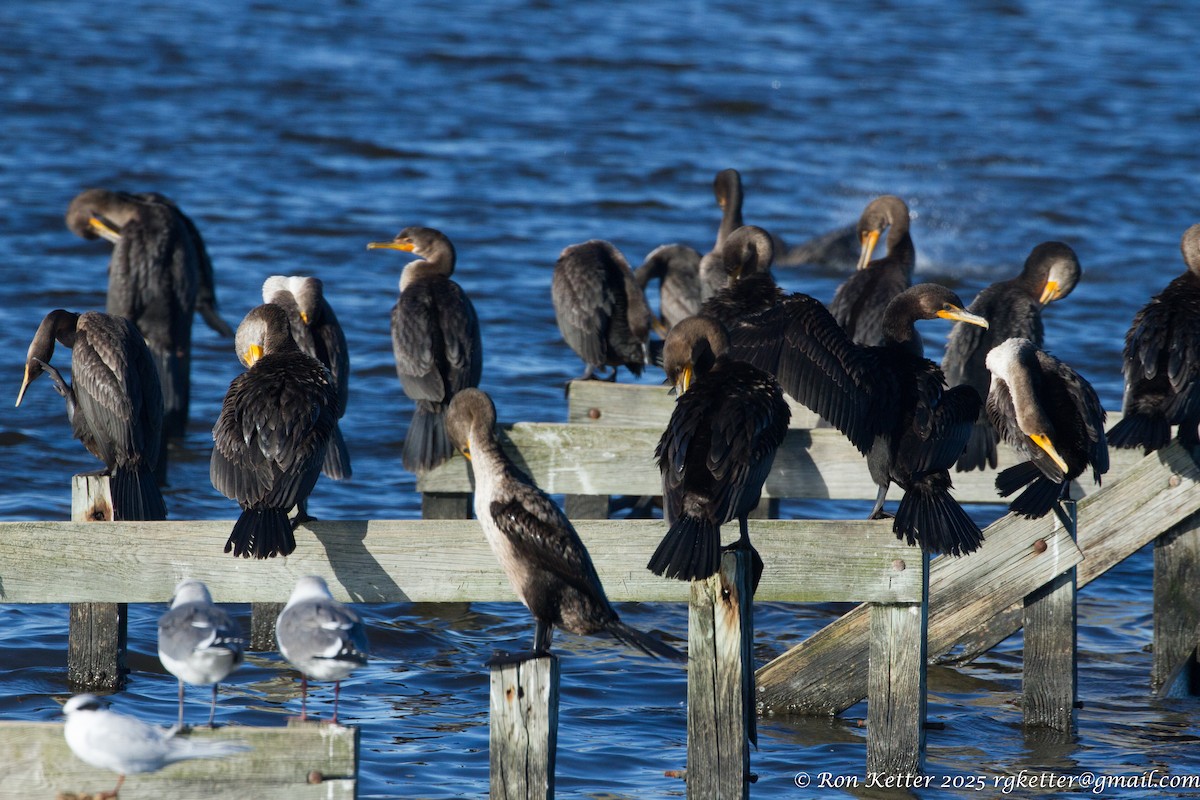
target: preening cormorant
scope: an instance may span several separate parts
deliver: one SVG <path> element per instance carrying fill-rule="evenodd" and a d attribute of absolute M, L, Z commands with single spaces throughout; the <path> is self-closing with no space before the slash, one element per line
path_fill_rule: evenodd
<path fill-rule="evenodd" d="M 688 581 L 705 579 L 719 570 L 721 555 L 720 526 L 736 517 L 740 525 L 739 547 L 751 548 L 746 518 L 757 505 L 776 450 L 786 434 L 790 413 L 778 383 L 770 374 L 750 364 L 728 358 L 728 335 L 718 320 L 696 315 L 677 324 L 668 335 L 664 350 L 664 370 L 678 394 L 672 416 L 654 452 L 662 475 L 665 520 L 670 527 L 647 566 L 655 574 Z"/>
<path fill-rule="evenodd" d="M 773 307 L 787 296 L 778 286 L 770 272 L 774 256 L 773 240 L 768 232 L 756 226 L 741 226 L 726 237 L 721 253 L 721 264 L 726 271 L 725 285 L 701 305 L 700 315 L 717 320 L 728 328 L 738 320 Z"/>
<path fill-rule="evenodd" d="M 57 308 L 44 317 L 28 349 L 23 381 L 15 404 L 19 406 L 28 387 L 44 370 L 49 374 L 57 391 L 63 396 L 74 437 L 105 465 L 105 473 L 110 476 L 114 520 L 165 520 L 167 512 L 154 473 L 161 455 L 163 408 L 162 394 L 153 358 L 138 330 L 125 318 L 97 312 L 74 313 Z M 67 383 L 56 368 L 50 364 L 56 341 L 71 349 L 71 384 Z"/>
<path fill-rule="evenodd" d="M 877 345 L 884 342 L 884 313 L 891 300 L 910 286 L 916 258 L 910 231 L 909 209 L 902 199 L 892 194 L 875 198 L 864 210 L 857 225 L 862 248 L 856 271 L 837 289 L 829 307 L 834 317 L 856 344 Z M 880 237 L 887 230 L 887 255 L 872 262 L 871 258 Z"/>
<path fill-rule="evenodd" d="M 534 654 L 548 654 L 554 626 L 582 635 L 606 631 L 620 641 L 653 656 L 680 660 L 682 655 L 659 640 L 623 623 L 607 598 L 589 554 L 564 512 L 516 466 L 502 450 L 497 433 L 495 408 L 487 393 L 469 388 L 455 395 L 447 412 L 447 429 L 454 444 L 471 462 L 475 479 L 474 510 L 487 540 L 519 598 L 535 618 Z"/>
<path fill-rule="evenodd" d="M 208 727 L 214 727 L 218 684 L 243 662 L 245 643 L 241 632 L 226 612 L 213 604 L 208 588 L 199 580 L 185 579 L 176 586 L 169 610 L 160 619 L 158 625 L 158 654 L 163 666 L 179 680 L 178 728 L 184 729 L 184 684 L 212 686 Z"/>
<path fill-rule="evenodd" d="M 1124 356 L 1125 389 L 1123 403 L 1123 418 L 1108 433 L 1109 445 L 1121 448 L 1143 447 L 1146 454 L 1166 446 L 1171 438 L 1171 425 L 1179 425 L 1177 436 L 1182 445 L 1189 448 L 1200 446 L 1200 322 L 1200 227 L 1199 223 L 1188 228 L 1182 236 L 1181 249 L 1187 269 L 1136 314 L 1125 339 Z"/>
<path fill-rule="evenodd" d="M 869 472 L 879 489 L 871 517 L 879 517 L 891 482 L 904 489 L 892 529 L 910 543 L 919 542 L 928 552 L 958 555 L 976 550 L 983 538 L 979 528 L 948 493 L 952 485 L 948 471 L 960 454 L 983 401 L 969 385 L 947 389 L 939 366 L 924 357 L 914 323 L 918 320 L 941 318 L 985 326 L 987 321 L 962 309 L 962 301 L 950 290 L 934 284 L 919 284 L 896 296 L 883 314 L 883 345 L 867 346 L 854 343 L 824 307 L 809 295 L 795 293 L 768 310 L 739 321 L 731 327 L 731 355 L 773 372 L 786 392 L 838 428 L 868 459 Z"/>
<path fill-rule="evenodd" d="M 1104 431 L 1105 412 L 1093 388 L 1073 368 L 1042 350 L 1028 338 L 1011 338 L 990 350 L 985 363 L 993 376 L 987 402 L 987 414 L 996 430 L 1027 461 L 1001 471 L 996 478 L 997 489 L 1004 498 L 1019 489 L 1028 486 L 1009 506 L 1011 511 L 1028 518 L 1041 518 L 1067 495 L 1070 482 L 1090 465 L 1097 485 L 1110 465 Z"/>
<path fill-rule="evenodd" d="M 992 378 L 984 361 L 992 349 L 1011 338 L 1025 338 L 1041 348 L 1044 338 L 1044 328 L 1040 313 L 1045 305 L 1065 297 L 1073 290 L 1081 274 L 1081 267 L 1074 251 L 1066 244 L 1051 241 L 1037 245 L 1030 253 L 1019 276 L 989 285 L 977 295 L 967 310 L 988 320 L 988 329 L 968 324 L 955 324 L 948 336 L 942 366 L 949 386 L 966 384 L 975 388 L 981 397 L 987 397 Z M 955 466 L 960 471 L 995 467 L 997 462 L 996 445 L 998 435 L 985 412 L 976 421 L 967 445 Z"/>
<path fill-rule="evenodd" d="M 115 245 L 110 260 L 106 312 L 130 319 L 144 337 L 157 364 L 164 401 L 163 430 L 168 438 L 183 437 L 187 425 L 190 384 L 190 351 L 193 314 L 198 309 L 211 327 L 226 336 L 233 333 L 217 313 L 211 260 L 195 225 L 170 199 L 156 193 L 135 194 L 91 188 L 73 198 L 65 218 L 69 230 L 86 239 L 104 238 Z"/>
<path fill-rule="evenodd" d="M 247 370 L 231 382 L 214 428 L 210 475 L 214 487 L 243 508 L 224 549 L 236 556 L 264 558 L 290 554 L 295 548 L 294 527 L 311 519 L 306 512 L 307 499 L 318 478 L 338 413 L 337 392 L 324 365 L 300 351 L 291 336 L 286 312 L 278 306 L 266 303 L 251 310 L 238 327 L 235 339 L 237 354 Z M 299 509 L 294 522 L 287 518 L 292 507 Z"/>
<path fill-rule="evenodd" d="M 369 243 L 367 249 L 389 249 L 412 253 L 420 258 L 406 265 L 399 281 L 400 294 L 391 314 L 391 331 L 397 372 L 405 394 L 416 403 L 401 456 L 405 469 L 418 473 L 432 469 L 453 455 L 453 448 L 446 434 L 444 416 L 446 406 L 458 391 L 479 385 L 483 360 L 480 327 L 474 306 L 462 288 L 450 278 L 456 265 L 456 252 L 450 240 L 441 232 L 431 228 L 414 226 L 403 229 L 392 241 Z"/>
<path fill-rule="evenodd" d="M 551 290 L 557 324 L 565 342 L 585 363 L 586 369 L 580 379 L 590 379 L 606 365 L 613 368 L 609 379 L 615 380 L 618 366 L 624 366 L 635 375 L 640 375 L 648 357 L 647 342 L 653 319 L 650 309 L 627 261 L 615 246 L 605 240 L 591 240 L 568 246 L 561 253 L 554 267 Z"/>
<path fill-rule="evenodd" d="M 350 362 L 345 335 L 332 308 L 323 295 L 323 283 L 319 278 L 311 277 L 274 275 L 266 279 L 262 287 L 263 302 L 279 305 L 287 312 L 293 339 L 303 352 L 318 360 L 328 369 L 338 396 L 339 419 L 345 415 L 349 393 Z M 330 478 L 339 480 L 351 477 L 352 471 L 347 445 L 338 424 L 335 428 L 326 452 L 323 473 Z"/>
<path fill-rule="evenodd" d="M 722 212 L 722 216 L 714 246 L 700 261 L 699 274 L 702 301 L 707 300 L 726 285 L 728 270 L 722 263 L 723 251 L 726 239 L 734 231 L 743 226 L 743 210 L 744 194 L 740 173 L 735 169 L 730 168 L 718 172 L 713 181 L 714 196 Z"/>
<path fill-rule="evenodd" d="M 663 330 L 668 330 L 681 320 L 697 313 L 701 305 L 699 275 L 700 254 L 693 248 L 683 244 L 666 244 L 654 249 L 646 258 L 642 265 L 634 272 L 637 283 L 643 292 L 652 280 L 659 279 L 659 315 Z"/>

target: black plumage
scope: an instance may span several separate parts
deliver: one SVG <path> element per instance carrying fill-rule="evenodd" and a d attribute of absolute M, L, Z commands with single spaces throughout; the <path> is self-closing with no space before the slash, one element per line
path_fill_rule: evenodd
<path fill-rule="evenodd" d="M 127 318 L 96 312 L 74 313 L 60 309 L 45 315 L 28 349 L 23 382 L 15 405 L 19 406 L 28 387 L 44 370 L 50 375 L 55 387 L 64 398 L 72 432 L 96 458 L 103 462 L 110 481 L 114 520 L 164 520 L 167 511 L 154 474 L 161 455 L 163 402 L 154 361 L 141 335 Z M 50 362 L 56 341 L 71 349 L 71 381 L 70 385 Z"/>
<path fill-rule="evenodd" d="M 266 303 L 251 310 L 238 327 L 235 339 L 238 357 L 248 369 L 231 382 L 213 431 L 214 446 L 210 463 L 210 477 L 214 487 L 243 508 L 224 549 L 236 556 L 264 558 L 290 554 L 295 548 L 294 527 L 312 518 L 306 513 L 307 500 L 319 476 L 338 413 L 337 393 L 327 370 L 320 362 L 300 351 L 291 336 L 286 312 L 278 306 Z M 288 520 L 288 512 L 294 507 L 298 510 L 294 521 Z"/>
<path fill-rule="evenodd" d="M 1200 344 L 1200 227 L 1200 222 L 1188 228 L 1182 236 L 1181 249 L 1187 269 L 1136 314 L 1125 339 L 1124 356 L 1125 389 L 1123 403 L 1123 418 L 1108 433 L 1109 445 L 1121 448 L 1142 447 L 1146 453 L 1162 448 L 1171 441 L 1171 425 L 1178 425 L 1177 437 L 1182 445 L 1191 448 L 1200 446 Z"/>
<path fill-rule="evenodd" d="M 475 478 L 474 511 L 489 543 L 521 602 L 529 609 L 535 620 L 534 654 L 548 653 L 554 626 L 578 634 L 606 633 L 653 656 L 681 660 L 683 656 L 656 638 L 624 624 L 608 600 L 587 549 L 562 510 L 517 467 L 504 452 L 495 429 L 495 407 L 486 393 L 468 388 L 454 396 L 447 412 L 446 427 L 455 446 L 471 461 Z"/>
<path fill-rule="evenodd" d="M 316 359 L 328 369 L 337 393 L 339 419 L 345 416 L 349 395 L 350 362 L 345 334 L 329 302 L 325 299 L 323 282 L 318 278 L 312 277 L 275 275 L 267 278 L 262 287 L 263 302 L 279 305 L 287 312 L 291 334 L 301 351 Z M 335 427 L 328 446 L 322 472 L 328 477 L 339 480 L 352 477 L 352 469 L 348 449 L 339 424 Z"/>
<path fill-rule="evenodd" d="M 682 244 L 667 244 L 655 248 L 634 273 L 638 286 L 644 291 L 652 280 L 659 280 L 659 315 L 662 331 L 667 330 L 681 320 L 698 312 L 701 305 L 699 275 L 700 254 L 693 248 Z"/>
<path fill-rule="evenodd" d="M 725 243 L 730 234 L 744 225 L 743 214 L 744 192 L 740 174 L 736 169 L 729 168 L 719 171 L 713 180 L 713 192 L 722 216 L 713 248 L 702 257 L 698 268 L 702 301 L 706 301 L 726 285 L 726 277 L 729 271 L 722 261 Z"/>
<path fill-rule="evenodd" d="M 870 202 L 862 213 L 857 227 L 862 247 L 857 269 L 836 291 L 829 308 L 838 323 L 855 343 L 870 345 L 882 344 L 884 340 L 884 313 L 890 301 L 910 286 L 916 259 L 915 249 L 911 238 L 909 209 L 902 199 L 893 195 L 884 195 Z M 872 262 L 871 258 L 880 237 L 886 229 L 887 254 Z"/>
<path fill-rule="evenodd" d="M 705 579 L 719 570 L 721 549 L 720 526 L 736 517 L 741 532 L 737 546 L 750 548 L 747 516 L 757 506 L 776 451 L 786 434 L 790 413 L 778 383 L 769 373 L 727 355 L 729 345 L 726 331 L 718 321 L 700 315 L 682 321 L 669 332 L 663 355 L 667 378 L 678 393 L 675 409 L 654 453 L 662 475 L 665 518 L 669 528 L 647 566 L 655 574 L 687 581 Z"/>
<path fill-rule="evenodd" d="M 451 277 L 456 265 L 456 252 L 448 237 L 433 228 L 410 226 L 401 231 L 392 241 L 369 243 L 367 249 L 389 249 L 412 253 L 419 258 L 405 266 L 400 279 L 400 294 L 391 314 L 391 331 L 397 374 L 406 395 L 414 401 L 415 407 L 405 440 L 401 461 L 408 471 L 420 473 L 433 469 L 451 456 L 453 449 L 445 429 L 444 411 L 455 393 L 479 384 L 483 361 L 480 327 L 475 309 L 467 294 Z"/>
<path fill-rule="evenodd" d="M 986 410 L 991 423 L 1004 439 L 1027 461 L 1001 471 L 996 477 L 996 487 L 1005 498 L 1023 487 L 1027 487 L 1010 505 L 1010 511 L 1029 518 L 1040 518 L 1053 509 L 1058 500 L 1066 496 L 1071 481 L 1091 465 L 1097 485 L 1110 465 L 1104 430 L 1105 412 L 1092 386 L 1068 365 L 1050 355 L 1027 338 L 1011 338 L 991 349 L 985 362 L 992 375 Z"/>
<path fill-rule="evenodd" d="M 772 308 L 787 296 L 777 285 L 771 272 L 774 255 L 774 245 L 770 234 L 756 226 L 741 226 L 726 237 L 721 253 L 721 263 L 726 271 L 725 285 L 702 304 L 699 314 L 714 319 L 728 327 L 744 317 Z"/>
<path fill-rule="evenodd" d="M 586 368 L 580 379 L 590 379 L 606 365 L 613 368 L 609 379 L 615 379 L 618 366 L 624 366 L 635 375 L 640 375 L 648 355 L 647 342 L 652 323 L 652 314 L 628 262 L 615 246 L 604 240 L 591 240 L 564 248 L 554 267 L 551 291 L 557 324 L 565 342 L 584 361 Z"/>
<path fill-rule="evenodd" d="M 1028 256 L 1019 276 L 989 285 L 977 295 L 967 310 L 988 320 L 989 328 L 961 323 L 955 324 L 948 337 L 942 366 L 948 385 L 971 385 L 983 398 L 987 396 L 992 379 L 985 362 L 990 350 L 1011 338 L 1025 338 L 1041 348 L 1045 339 L 1041 312 L 1045 306 L 1070 294 L 1081 276 L 1081 267 L 1074 251 L 1066 244 L 1051 241 L 1037 245 Z M 997 462 L 996 444 L 998 434 L 985 413 L 978 417 L 963 453 L 955 466 L 960 471 L 995 467 Z"/>

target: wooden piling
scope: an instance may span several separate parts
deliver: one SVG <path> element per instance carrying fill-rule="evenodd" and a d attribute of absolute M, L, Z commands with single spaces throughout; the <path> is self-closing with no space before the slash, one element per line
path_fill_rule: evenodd
<path fill-rule="evenodd" d="M 553 800 L 554 785 L 559 703 L 559 660 L 553 654 L 491 667 L 490 681 L 490 800 Z"/>
<path fill-rule="evenodd" d="M 1151 688 L 1161 696 L 1181 696 L 1187 694 L 1200 694 L 1200 671 L 1197 667 L 1197 635 L 1200 630 L 1200 512 L 1187 518 L 1156 539 L 1154 548 L 1153 653 Z"/>
<path fill-rule="evenodd" d="M 68 681 L 73 691 L 115 691 L 123 687 L 127 670 L 126 662 L 128 603 L 109 602 L 105 603 L 72 603 L 69 608 L 68 660 Z M 113 515 L 109 476 L 96 474 L 73 475 L 72 484 L 72 522 L 113 521 Z"/>
<path fill-rule="evenodd" d="M 1076 570 L 1073 566 L 1026 597 L 1024 619 L 1023 718 L 1024 727 L 1046 728 L 1068 733 L 1074 728 L 1077 697 L 1077 663 Z M 1061 523 L 1072 540 L 1076 539 L 1077 513 L 1075 500 L 1062 500 L 1064 514 Z"/>
<path fill-rule="evenodd" d="M 687 797 L 691 800 L 706 798 L 749 798 L 749 766 L 750 744 L 756 742 L 754 686 L 752 592 L 752 558 L 750 552 L 740 549 L 723 554 L 719 572 L 706 580 L 693 582 L 689 610 L 689 625 Z"/>

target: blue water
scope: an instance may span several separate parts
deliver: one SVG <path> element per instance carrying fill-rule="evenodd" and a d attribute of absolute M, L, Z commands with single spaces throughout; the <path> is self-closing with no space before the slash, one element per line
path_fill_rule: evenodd
<path fill-rule="evenodd" d="M 1194 90 L 1195 14 L 1186 3 L 935 2 L 798 4 L 717 2 L 402 4 L 375 1 L 127 2 L 115 7 L 62 0 L 0 4 L 0 265 L 1 342 L 14 399 L 26 345 L 50 308 L 103 309 L 107 248 L 73 238 L 61 221 L 70 198 L 87 185 L 160 191 L 175 198 L 201 225 L 216 266 L 220 304 L 232 323 L 254 304 L 268 273 L 317 273 L 347 330 L 353 358 L 352 399 L 343 427 L 356 463 L 352 482 L 318 484 L 309 510 L 327 519 L 418 517 L 419 500 L 398 456 L 411 408 L 394 377 L 387 320 L 404 259 L 364 247 L 412 223 L 442 228 L 459 249 L 458 278 L 475 299 L 485 333 L 485 387 L 505 420 L 564 420 L 561 384 L 582 367 L 560 341 L 549 302 L 550 269 L 563 246 L 598 236 L 613 241 L 634 262 L 665 241 L 710 247 L 719 217 L 709 186 L 717 170 L 736 166 L 746 183 L 745 218 L 795 242 L 851 222 L 875 194 L 898 193 L 912 205 L 919 279 L 949 282 L 968 299 L 986 283 L 1013 275 L 1035 243 L 1059 238 L 1076 248 L 1086 273 L 1076 293 L 1047 312 L 1047 344 L 1092 380 L 1108 408 L 1119 407 L 1121 339 L 1135 310 L 1181 269 L 1178 237 L 1197 217 L 1199 96 Z M 931 671 L 929 754 L 930 775 L 995 777 L 1021 770 L 1134 774 L 1153 768 L 1200 774 L 1197 701 L 1150 699 L 1150 560 L 1143 552 L 1081 592 L 1079 736 L 1065 743 L 1025 739 L 1020 728 L 1020 637 L 964 669 Z M 487 791 L 487 687 L 481 664 L 496 643 L 529 637 L 529 616 L 515 604 L 366 607 L 376 659 L 343 687 L 343 719 L 362 727 L 362 797 L 483 797 Z M 683 795 L 682 784 L 662 775 L 685 764 L 684 675 L 604 642 L 560 636 L 565 662 L 557 779 L 560 797 L 655 798 Z M 59 397 L 39 381 L 21 407 L 0 416 L 0 519 L 66 519 L 71 475 L 96 465 L 69 433 Z M 851 797 L 847 790 L 794 788 L 794 772 L 862 777 L 866 757 L 861 705 L 841 720 L 762 721 L 755 797 Z M 1 607 L 0 717 L 51 720 L 65 692 L 65 608 Z M 171 517 L 232 519 L 235 507 L 208 484 L 209 426 L 238 367 L 231 345 L 196 323 L 191 431 L 172 463 Z M 274 725 L 296 709 L 298 685 L 269 653 L 236 674 L 221 706 L 221 719 Z M 155 659 L 154 625 L 162 607 L 132 609 L 130 684 L 117 706 L 166 723 L 173 719 L 175 685 Z M 769 659 L 834 617 L 832 609 L 759 606 L 757 654 Z M 631 624 L 683 638 L 687 622 L 683 608 L 626 605 L 620 610 Z M 844 275 L 828 268 L 780 271 L 781 282 L 827 300 Z M 804 512 L 832 517 L 862 514 L 858 505 L 822 504 Z M 935 358 L 945 331 L 932 323 L 924 333 Z M 917 797 L 969 796 L 973 791 L 933 788 Z M 1161 793 L 1109 790 L 1107 796 L 1154 797 Z"/>

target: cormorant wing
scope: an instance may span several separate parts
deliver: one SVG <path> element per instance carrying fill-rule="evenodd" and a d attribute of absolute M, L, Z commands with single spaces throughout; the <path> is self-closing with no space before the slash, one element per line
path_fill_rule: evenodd
<path fill-rule="evenodd" d="M 915 469 L 925 472 L 951 469 L 963 451 L 982 407 L 982 401 L 977 391 L 968 384 L 945 390 L 940 370 L 932 362 L 928 362 L 934 373 L 927 380 L 937 383 L 936 389 L 931 386 L 925 390 L 930 412 L 927 422 L 928 427 L 921 446 L 916 451 Z"/>
<path fill-rule="evenodd" d="M 440 320 L 435 289 L 424 282 L 407 287 L 392 310 L 391 326 L 394 356 L 398 375 L 405 392 L 411 399 L 435 402 L 448 401 L 446 378 L 442 373 L 440 354 L 445 353 L 444 334 Z"/>
<path fill-rule="evenodd" d="M 601 365 L 607 362 L 608 335 L 618 311 L 618 303 L 623 313 L 624 300 L 617 297 L 621 283 L 614 284 L 610 280 L 610 269 L 598 269 L 589 261 L 583 260 L 574 252 L 564 258 L 560 258 L 552 277 L 552 298 L 557 323 L 564 340 L 589 365 Z"/>
<path fill-rule="evenodd" d="M 125 345 L 116 326 L 124 327 L 126 320 L 112 317 L 82 316 L 81 330 L 77 331 L 75 346 L 72 351 L 72 382 L 77 405 L 83 419 L 72 420 L 77 430 L 80 424 L 90 426 L 94 443 L 108 452 L 99 457 L 111 464 L 115 454 L 109 447 L 128 453 L 139 452 L 152 464 L 156 459 L 157 439 L 151 447 L 145 447 L 147 443 L 134 440 L 134 420 L 141 414 L 144 401 L 141 381 L 129 363 Z M 140 336 L 135 330 L 132 334 L 134 343 L 140 343 Z"/>
<path fill-rule="evenodd" d="M 438 304 L 439 320 L 445 347 L 446 381 L 452 394 L 479 384 L 482 372 L 482 351 L 481 332 L 476 311 L 466 292 L 455 281 L 448 281 L 450 300 Z"/>
<path fill-rule="evenodd" d="M 1003 440 L 1013 447 L 1022 456 L 1028 459 L 1049 479 L 1056 482 L 1063 480 L 1064 473 L 1061 467 L 1040 447 L 1034 445 L 1028 436 L 1018 426 L 1015 406 L 1008 384 L 1002 381 L 993 381 L 987 402 L 988 418 Z"/>
<path fill-rule="evenodd" d="M 1158 374 L 1160 363 L 1165 357 L 1168 380 L 1176 395 L 1168 413 L 1169 422 L 1177 424 L 1200 415 L 1200 314 L 1195 311 L 1195 290 L 1180 281 L 1192 281 L 1190 274 L 1172 282 L 1165 291 L 1137 313 L 1126 337 L 1124 354 L 1126 387 L 1130 386 L 1141 380 L 1153 379 Z"/>
<path fill-rule="evenodd" d="M 320 323 L 310 327 L 316 358 L 328 366 L 339 400 L 339 415 L 344 415 L 348 399 L 348 383 L 350 372 L 350 364 L 346 337 L 332 308 L 322 296 L 320 303 Z"/>
<path fill-rule="evenodd" d="M 1065 363 L 1039 349 L 1037 355 L 1041 370 L 1057 379 L 1046 382 L 1051 386 L 1060 386 L 1062 395 L 1053 397 L 1051 402 L 1075 405 L 1081 428 L 1072 434 L 1085 444 L 1088 460 L 1093 467 L 1095 480 L 1099 482 L 1099 476 L 1107 472 L 1109 468 L 1109 457 L 1105 431 L 1106 413 L 1097 394 L 1091 384 Z"/>

